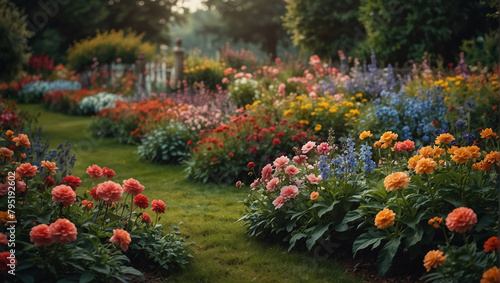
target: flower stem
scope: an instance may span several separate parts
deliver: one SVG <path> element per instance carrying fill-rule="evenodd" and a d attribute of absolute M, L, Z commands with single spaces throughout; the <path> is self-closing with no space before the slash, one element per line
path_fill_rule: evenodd
<path fill-rule="evenodd" d="M 472 255 L 470 250 L 470 246 L 466 236 L 465 234 L 466 234 L 465 232 L 463 233 L 462 234 L 464 241 L 466 244 L 467 251 L 470 257 L 470 262 L 472 266 L 473 264 L 473 260 Z"/>

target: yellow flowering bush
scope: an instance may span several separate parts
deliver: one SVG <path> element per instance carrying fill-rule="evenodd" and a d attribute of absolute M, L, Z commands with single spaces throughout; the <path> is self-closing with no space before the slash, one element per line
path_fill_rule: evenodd
<path fill-rule="evenodd" d="M 224 70 L 225 64 L 206 57 L 202 57 L 196 52 L 189 56 L 185 60 L 184 73 L 184 77 L 188 84 L 191 85 L 203 82 L 204 86 L 210 89 L 215 90 L 217 87 L 217 85 L 222 85 L 221 82 L 224 75 Z"/>

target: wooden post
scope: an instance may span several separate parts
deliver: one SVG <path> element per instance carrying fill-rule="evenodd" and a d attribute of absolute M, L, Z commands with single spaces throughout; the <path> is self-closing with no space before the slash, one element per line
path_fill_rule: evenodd
<path fill-rule="evenodd" d="M 138 92 L 143 95 L 146 91 L 146 84 L 145 80 L 146 66 L 145 56 L 143 51 L 140 51 L 137 59 L 135 65 L 135 69 L 138 81 L 137 82 L 138 88 Z"/>
<path fill-rule="evenodd" d="M 175 85 L 176 85 L 183 80 L 183 64 L 184 51 L 181 46 L 183 41 L 179 38 L 177 38 L 176 43 L 177 46 L 174 49 L 174 81 Z"/>

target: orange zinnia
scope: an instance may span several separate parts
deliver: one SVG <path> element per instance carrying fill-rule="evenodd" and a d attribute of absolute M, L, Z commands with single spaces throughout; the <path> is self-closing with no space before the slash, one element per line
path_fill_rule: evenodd
<path fill-rule="evenodd" d="M 376 225 L 378 229 L 384 229 L 386 228 L 394 225 L 395 214 L 392 210 L 385 208 L 377 214 L 375 220 L 375 225 Z"/>
<path fill-rule="evenodd" d="M 440 148 L 435 146 L 433 148 L 433 158 L 435 159 L 440 158 L 440 157 L 444 152 L 445 154 L 445 150 L 444 148 Z"/>
<path fill-rule="evenodd" d="M 472 209 L 465 207 L 455 208 L 451 213 L 449 213 L 446 219 L 446 225 L 450 231 L 454 231 L 458 233 L 463 233 L 468 230 L 472 229 L 473 225 L 477 223 L 477 216 Z"/>
<path fill-rule="evenodd" d="M 409 166 L 408 164 L 408 169 L 415 169 L 416 166 L 418 161 L 420 160 L 421 156 L 422 155 L 415 155 L 409 159 L 408 162 Z"/>
<path fill-rule="evenodd" d="M 437 217 L 437 216 L 431 219 L 429 219 L 428 224 L 433 226 L 435 228 L 439 228 L 439 224 L 442 224 L 443 223 L 443 219 L 441 217 Z"/>
<path fill-rule="evenodd" d="M 419 160 L 418 161 L 415 167 L 415 171 L 417 174 L 421 174 L 425 173 L 428 174 L 432 174 L 435 168 L 437 168 L 437 163 L 431 158 L 423 158 Z"/>
<path fill-rule="evenodd" d="M 428 273 L 432 268 L 437 268 L 438 266 L 442 266 L 445 262 L 447 257 L 442 251 L 436 250 L 430 250 L 426 255 L 423 261 L 425 267 Z"/>
<path fill-rule="evenodd" d="M 25 148 L 30 148 L 30 142 L 28 136 L 25 134 L 20 134 L 16 137 L 12 139 L 14 140 L 11 140 L 16 143 L 16 146 L 20 146 L 21 145 L 27 147 Z"/>
<path fill-rule="evenodd" d="M 494 132 L 493 132 L 491 128 L 486 128 L 488 129 L 484 129 L 481 133 L 480 132 L 481 138 L 486 139 L 488 139 L 497 138 L 497 134 Z"/>
<path fill-rule="evenodd" d="M 478 158 L 480 158 L 481 157 L 480 148 L 476 146 L 472 145 L 474 146 L 470 146 L 466 147 L 469 151 L 471 154 L 474 161 Z"/>
<path fill-rule="evenodd" d="M 371 137 L 374 135 L 369 131 L 364 131 L 360 134 L 359 138 L 362 140 L 367 139 L 365 138 Z"/>
<path fill-rule="evenodd" d="M 430 146 L 425 146 L 427 147 L 422 147 L 419 151 L 420 155 L 424 158 L 426 158 L 430 157 L 434 155 L 434 149 Z"/>
<path fill-rule="evenodd" d="M 387 176 L 384 180 L 384 185 L 387 191 L 400 190 L 404 188 L 407 188 L 411 179 L 408 177 L 406 173 L 402 172 L 396 172 Z"/>
<path fill-rule="evenodd" d="M 10 130 L 7 130 L 6 132 L 6 136 L 7 140 L 11 141 L 12 142 L 14 138 L 14 132 Z"/>
<path fill-rule="evenodd" d="M 491 164 L 496 164 L 498 165 L 500 161 L 500 153 L 497 151 L 491 151 L 490 153 L 485 156 L 484 161 Z"/>
<path fill-rule="evenodd" d="M 451 154 L 455 154 L 453 153 L 460 147 L 454 146 L 453 146 L 449 149 L 448 149 L 447 153 Z"/>
<path fill-rule="evenodd" d="M 494 266 L 494 267 L 489 269 L 484 272 L 481 281 L 480 279 L 480 283 L 498 283 L 500 280 L 500 272 L 498 268 L 499 267 Z"/>
<path fill-rule="evenodd" d="M 0 157 L 2 157 L 6 158 L 7 161 L 11 161 L 11 157 L 13 156 L 14 152 L 11 150 L 5 147 L 1 147 L 3 148 L 0 148 Z"/>
<path fill-rule="evenodd" d="M 379 142 L 384 144 L 380 147 L 382 148 L 386 148 L 389 147 L 392 143 L 392 141 L 397 139 L 398 135 L 399 134 L 392 133 L 392 131 L 387 131 L 389 132 L 385 132 L 380 138 Z"/>
<path fill-rule="evenodd" d="M 43 167 L 47 169 L 50 173 L 50 174 L 54 175 L 57 173 L 54 171 L 60 168 L 56 167 L 56 166 L 55 162 L 43 161 L 41 161 L 41 167 Z"/>
<path fill-rule="evenodd" d="M 499 251 L 500 246 L 500 242 L 498 237 L 493 236 L 486 241 L 484 245 L 484 249 L 485 253 L 491 252 L 494 253 Z"/>
<path fill-rule="evenodd" d="M 472 153 L 470 152 L 468 148 L 463 147 L 461 148 L 457 148 L 459 149 L 455 150 L 454 155 L 451 157 L 453 161 L 454 161 L 461 164 L 466 163 L 473 157 Z"/>
<path fill-rule="evenodd" d="M 444 144 L 448 144 L 455 140 L 455 139 L 452 134 L 447 133 L 445 133 L 440 135 L 436 138 L 435 143 L 437 145 Z"/>

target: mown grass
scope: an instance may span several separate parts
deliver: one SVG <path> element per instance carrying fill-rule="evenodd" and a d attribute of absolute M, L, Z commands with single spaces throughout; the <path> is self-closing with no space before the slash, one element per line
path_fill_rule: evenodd
<path fill-rule="evenodd" d="M 181 232 L 191 236 L 190 240 L 197 244 L 189 249 L 194 257 L 190 265 L 183 271 L 165 275 L 164 281 L 176 282 L 358 282 L 362 280 L 349 276 L 335 263 L 331 261 L 318 262 L 312 254 L 296 252 L 288 253 L 285 247 L 272 243 L 266 243 L 248 238 L 245 234 L 245 228 L 235 221 L 244 214 L 244 206 L 238 202 L 247 194 L 233 186 L 207 185 L 192 182 L 184 178 L 182 165 L 162 165 L 152 164 L 138 159 L 135 146 L 118 144 L 115 140 L 94 138 L 87 129 L 91 117 L 77 117 L 46 111 L 39 105 L 20 105 L 21 108 L 34 114 L 40 111 L 39 123 L 42 127 L 44 136 L 50 137 L 51 147 L 56 147 L 59 142 L 70 141 L 77 160 L 72 174 L 81 177 L 84 182 L 81 187 L 86 188 L 90 179 L 85 173 L 86 168 L 93 164 L 114 169 L 116 173 L 114 181 L 120 182 L 125 179 L 134 178 L 140 181 L 147 189 L 143 192 L 150 200 L 161 199 L 167 204 L 167 211 L 160 222 L 165 225 L 176 225 L 182 221 Z M 280 239 L 271 239 L 275 242 Z"/>

